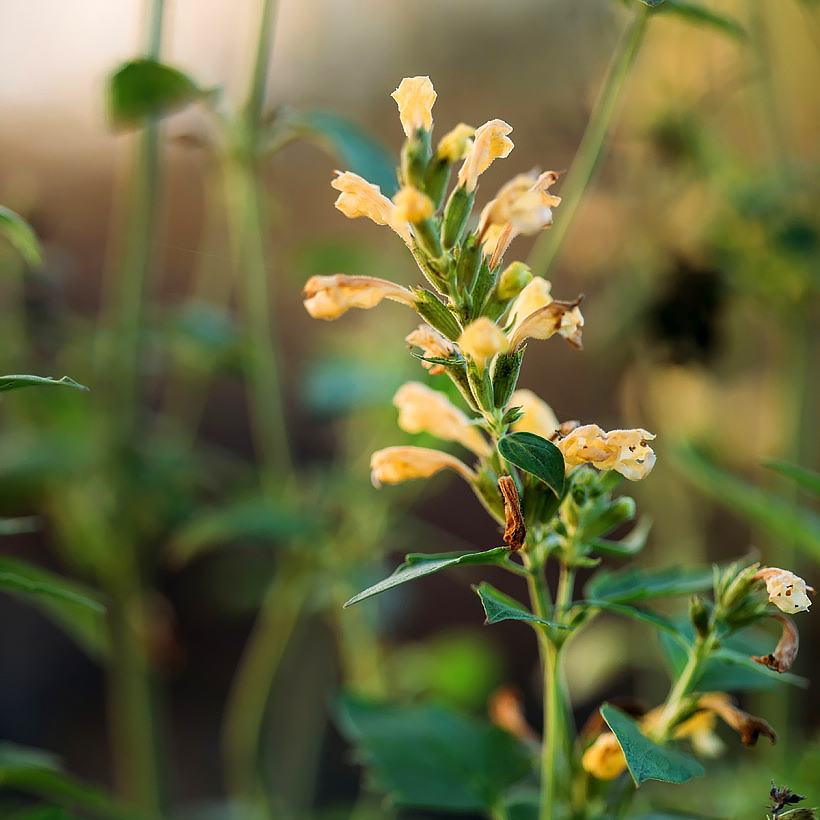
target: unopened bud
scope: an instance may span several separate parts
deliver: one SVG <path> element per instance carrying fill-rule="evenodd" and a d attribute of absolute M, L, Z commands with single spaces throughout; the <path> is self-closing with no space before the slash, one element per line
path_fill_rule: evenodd
<path fill-rule="evenodd" d="M 468 192 L 464 186 L 458 186 L 453 190 L 446 204 L 444 213 L 441 238 L 444 248 L 448 250 L 456 245 L 460 238 L 471 212 L 476 192 Z"/>
<path fill-rule="evenodd" d="M 470 235 L 462 245 L 456 266 L 456 278 L 460 292 L 466 294 L 471 294 L 475 284 L 482 258 L 481 248 L 476 235 Z"/>
<path fill-rule="evenodd" d="M 424 192 L 430 197 L 434 204 L 436 209 L 440 208 L 443 203 L 447 187 L 450 179 L 452 167 L 446 160 L 442 159 L 437 156 L 428 164 L 424 179 Z"/>
<path fill-rule="evenodd" d="M 476 402 L 481 409 L 486 412 L 492 412 L 494 409 L 494 402 L 493 387 L 490 376 L 489 369 L 485 367 L 479 368 L 474 361 L 467 361 L 467 374 L 472 393 Z"/>
<path fill-rule="evenodd" d="M 692 624 L 697 635 L 703 638 L 708 635 L 711 627 L 711 618 L 710 613 L 703 600 L 698 596 L 694 596 L 690 599 L 689 610 L 689 616 Z"/>
<path fill-rule="evenodd" d="M 403 185 L 411 185 L 417 188 L 423 188 L 426 169 L 431 157 L 430 132 L 420 127 L 413 135 L 406 140 L 401 150 L 400 165 L 401 181 Z"/>
<path fill-rule="evenodd" d="M 524 350 L 512 353 L 499 353 L 495 359 L 492 370 L 492 382 L 495 408 L 502 409 L 508 404 L 516 386 L 521 366 Z"/>
<path fill-rule="evenodd" d="M 417 288 L 412 291 L 417 300 L 414 308 L 430 325 L 452 341 L 456 341 L 460 336 L 462 332 L 461 328 L 453 315 L 443 303 L 432 293 L 422 288 Z"/>
<path fill-rule="evenodd" d="M 533 278 L 530 268 L 524 263 L 517 261 L 507 267 L 502 273 L 499 278 L 496 290 L 496 294 L 499 300 L 506 301 L 510 300 L 516 297 Z"/>
<path fill-rule="evenodd" d="M 627 496 L 621 496 L 613 500 L 597 515 L 585 515 L 583 521 L 583 539 L 587 542 L 607 535 L 620 525 L 634 518 L 636 510 L 634 499 Z"/>

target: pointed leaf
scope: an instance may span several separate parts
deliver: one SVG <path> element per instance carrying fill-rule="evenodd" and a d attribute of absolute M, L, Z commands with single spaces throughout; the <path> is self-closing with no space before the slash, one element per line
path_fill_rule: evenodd
<path fill-rule="evenodd" d="M 675 464 L 696 487 L 776 537 L 794 544 L 816 559 L 820 561 L 820 516 L 806 509 L 794 506 L 775 495 L 758 488 L 723 470 L 692 447 L 679 447 L 673 453 Z"/>
<path fill-rule="evenodd" d="M 384 195 L 391 197 L 398 189 L 394 158 L 383 147 L 358 125 L 339 114 L 328 111 L 315 110 L 290 112 L 278 121 L 277 125 L 283 124 L 318 143 L 321 147 L 329 149 L 338 159 L 343 169 L 352 171 L 373 184 L 377 184 Z"/>
<path fill-rule="evenodd" d="M 700 3 L 695 3 L 688 0 L 664 0 L 662 7 L 658 9 L 658 13 L 673 15 L 693 24 L 710 28 L 740 41 L 747 40 L 747 32 L 739 22 L 729 15 L 719 12 Z"/>
<path fill-rule="evenodd" d="M 353 741 L 364 763 L 368 766 L 371 782 L 375 789 L 387 792 L 397 805 L 456 811 L 487 811 L 496 805 L 508 789 L 526 776 L 531 766 L 531 756 L 526 747 L 509 734 L 487 722 L 474 719 L 437 705 L 402 706 L 370 702 L 348 696 L 340 700 L 338 712 L 342 729 Z"/>
<path fill-rule="evenodd" d="M 559 449 L 553 444 L 542 437 L 529 432 L 519 432 L 505 435 L 498 442 L 498 450 L 502 457 L 514 465 L 538 478 L 548 485 L 558 497 L 563 492 L 565 469 L 563 457 Z"/>
<path fill-rule="evenodd" d="M 68 387 L 88 392 L 89 388 L 66 376 L 56 379 L 52 377 L 44 377 L 29 375 L 8 375 L 6 376 L 0 376 L 0 392 L 8 391 L 33 386 L 59 386 Z"/>
<path fill-rule="evenodd" d="M 669 634 L 685 647 L 689 645 L 673 621 L 658 613 L 610 601 L 598 600 L 586 600 L 579 602 L 579 605 L 614 612 L 641 621 Z"/>
<path fill-rule="evenodd" d="M 162 116 L 210 93 L 200 89 L 192 79 L 179 70 L 150 58 L 139 58 L 125 63 L 112 74 L 109 81 L 108 96 L 109 114 L 114 127 L 137 127 L 148 118 Z"/>
<path fill-rule="evenodd" d="M 550 622 L 535 615 L 527 610 L 514 599 L 502 593 L 486 582 L 476 585 L 471 588 L 478 594 L 486 615 L 485 624 L 489 625 L 505 620 L 518 620 L 531 622 L 558 629 L 571 629 L 568 626 Z"/>
<path fill-rule="evenodd" d="M 585 595 L 591 600 L 625 603 L 643 600 L 660 596 L 690 594 L 711 589 L 713 581 L 712 568 L 687 569 L 680 567 L 647 570 L 639 568 L 628 567 L 616 572 L 601 570 L 592 577 L 585 587 Z"/>
<path fill-rule="evenodd" d="M 35 268 L 42 266 L 43 260 L 42 248 L 36 235 L 28 222 L 11 209 L 0 205 L 0 233 L 17 251 L 29 266 Z"/>
<path fill-rule="evenodd" d="M 405 563 L 398 567 L 392 575 L 358 594 L 345 603 L 345 607 L 352 605 L 396 586 L 452 566 L 465 565 L 502 563 L 509 554 L 509 549 L 500 547 L 476 553 L 451 553 L 434 555 L 420 554 L 410 554 L 406 556 Z"/>
<path fill-rule="evenodd" d="M 765 466 L 778 472 L 794 481 L 803 489 L 820 497 L 820 473 L 814 471 L 782 460 L 772 460 L 763 463 Z"/>
<path fill-rule="evenodd" d="M 648 517 L 642 517 L 629 534 L 617 542 L 602 538 L 594 539 L 592 543 L 594 553 L 595 552 L 619 556 L 628 556 L 635 555 L 643 549 L 647 541 L 652 525 L 652 519 Z"/>
<path fill-rule="evenodd" d="M 107 632 L 104 618 L 105 608 L 96 594 L 80 584 L 20 560 L 2 556 L 0 560 L 0 589 L 22 598 L 42 611 L 70 635 L 85 651 L 96 657 L 104 653 L 107 646 Z"/>
<path fill-rule="evenodd" d="M 676 750 L 655 743 L 642 733 L 637 723 L 620 710 L 610 704 L 604 704 L 600 709 L 600 713 L 616 737 L 621 748 L 636 787 L 651 779 L 674 783 L 686 782 L 696 776 L 703 776 L 705 772 L 700 763 L 692 757 Z"/>

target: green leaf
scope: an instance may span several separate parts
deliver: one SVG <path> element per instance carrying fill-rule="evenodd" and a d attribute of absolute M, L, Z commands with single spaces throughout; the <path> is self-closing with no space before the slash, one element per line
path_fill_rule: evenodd
<path fill-rule="evenodd" d="M 500 547 L 477 553 L 450 553 L 433 555 L 423 554 L 408 554 L 405 559 L 405 563 L 400 566 L 387 578 L 356 595 L 344 604 L 345 608 L 399 585 L 433 573 L 446 568 L 459 565 L 496 564 L 503 562 L 509 554 L 509 549 Z"/>
<path fill-rule="evenodd" d="M 664 0 L 662 8 L 657 9 L 657 13 L 673 15 L 693 24 L 714 29 L 739 41 L 745 41 L 748 35 L 743 26 L 731 16 L 715 10 L 699 3 L 694 3 L 689 0 Z"/>
<path fill-rule="evenodd" d="M 647 541 L 652 525 L 652 520 L 648 517 L 642 517 L 629 534 L 617 542 L 602 538 L 593 539 L 592 544 L 594 552 L 618 556 L 633 556 L 643 549 Z"/>
<path fill-rule="evenodd" d="M 299 134 L 312 140 L 338 158 L 343 170 L 350 170 L 372 183 L 378 185 L 382 193 L 390 198 L 398 189 L 395 159 L 375 140 L 354 122 L 338 114 L 327 111 L 291 111 L 277 121 L 277 125 L 283 124 Z"/>
<path fill-rule="evenodd" d="M 104 616 L 105 608 L 96 594 L 82 585 L 18 559 L 2 556 L 0 560 L 0 588 L 25 600 L 34 605 L 66 631 L 82 648 L 94 657 L 103 655 L 107 647 L 107 634 Z"/>
<path fill-rule="evenodd" d="M 50 377 L 42 377 L 30 375 L 8 375 L 6 376 L 0 376 L 0 392 L 8 391 L 33 386 L 59 386 L 68 387 L 88 392 L 89 388 L 66 376 L 57 379 Z"/>
<path fill-rule="evenodd" d="M 531 766 L 530 753 L 524 745 L 507 733 L 487 722 L 474 719 L 437 705 L 400 706 L 375 703 L 347 696 L 340 700 L 338 712 L 342 729 L 353 741 L 362 760 L 369 769 L 371 784 L 375 789 L 387 792 L 396 805 L 455 811 L 486 811 L 497 804 L 505 792 L 527 774 Z"/>
<path fill-rule="evenodd" d="M 16 518 L 0 518 L 0 536 L 34 532 L 38 530 L 38 519 L 35 517 L 18 517 Z"/>
<path fill-rule="evenodd" d="M 505 620 L 517 620 L 535 623 L 558 629 L 571 629 L 568 626 L 550 622 L 535 615 L 527 610 L 514 599 L 502 593 L 486 582 L 482 582 L 478 585 L 473 585 L 472 589 L 478 594 L 486 615 L 485 624 L 489 625 Z"/>
<path fill-rule="evenodd" d="M 0 791 L 11 790 L 41 796 L 63 807 L 78 809 L 93 816 L 113 820 L 138 820 L 138 814 L 120 805 L 105 793 L 74 778 L 62 771 L 59 759 L 49 753 L 6 742 L 0 744 Z"/>
<path fill-rule="evenodd" d="M 39 240 L 28 222 L 12 210 L 0 204 L 0 233 L 15 249 L 29 266 L 35 268 L 41 267 L 43 263 L 43 254 Z"/>
<path fill-rule="evenodd" d="M 114 126 L 126 128 L 138 126 L 150 117 L 160 117 L 203 97 L 208 93 L 199 88 L 196 83 L 181 71 L 149 58 L 139 58 L 125 63 L 112 74 L 109 81 L 108 94 L 109 115 Z"/>
<path fill-rule="evenodd" d="M 700 763 L 690 756 L 676 750 L 654 743 L 642 733 L 637 723 L 620 710 L 610 704 L 604 704 L 600 709 L 600 713 L 616 737 L 620 746 L 636 787 L 651 779 L 674 783 L 686 782 L 696 776 L 703 776 L 705 772 Z"/>
<path fill-rule="evenodd" d="M 624 615 L 633 619 L 641 621 L 669 634 L 685 647 L 689 645 L 674 622 L 664 616 L 654 612 L 611 601 L 599 600 L 583 600 L 578 605 L 597 609 L 601 609 Z"/>
<path fill-rule="evenodd" d="M 318 530 L 318 521 L 314 518 L 310 518 L 283 504 L 274 504 L 269 497 L 251 497 L 233 501 L 218 509 L 199 513 L 173 537 L 168 548 L 168 557 L 174 566 L 180 567 L 202 553 L 231 541 L 261 539 L 267 542 L 279 542 Z"/>
<path fill-rule="evenodd" d="M 595 574 L 586 585 L 585 590 L 586 597 L 596 601 L 606 601 L 618 603 L 627 603 L 661 596 L 691 594 L 711 589 L 713 581 L 712 568 L 685 569 L 681 567 L 675 567 L 660 569 L 647 569 L 628 567 L 618 571 L 602 570 Z"/>
<path fill-rule="evenodd" d="M 817 560 L 820 560 L 820 516 L 806 509 L 799 508 L 770 493 L 756 487 L 723 470 L 692 447 L 678 447 L 672 453 L 675 464 L 696 487 L 775 537 L 793 543 Z"/>
<path fill-rule="evenodd" d="M 765 466 L 778 472 L 797 483 L 800 488 L 820 497 L 820 473 L 808 469 L 782 460 L 771 460 L 763 463 Z"/>
<path fill-rule="evenodd" d="M 558 497 L 563 493 L 565 469 L 563 457 L 559 449 L 553 444 L 540 436 L 527 432 L 517 432 L 503 436 L 498 442 L 498 450 L 502 457 L 514 465 L 538 478 L 548 485 Z"/>
<path fill-rule="evenodd" d="M 751 660 L 751 654 L 766 654 L 759 641 L 757 644 L 740 636 L 732 636 L 726 641 L 731 645 L 717 649 L 704 664 L 701 672 L 693 684 L 699 691 L 754 691 L 771 689 L 780 684 L 785 683 L 803 688 L 808 687 L 808 680 L 792 673 L 777 673 Z M 677 642 L 673 643 L 669 635 L 661 634 L 659 638 L 659 644 L 669 663 L 673 678 L 677 677 L 684 668 L 689 654 L 680 642 L 680 633 Z M 691 640 L 691 626 L 687 623 L 685 627 L 689 628 L 689 636 Z"/>

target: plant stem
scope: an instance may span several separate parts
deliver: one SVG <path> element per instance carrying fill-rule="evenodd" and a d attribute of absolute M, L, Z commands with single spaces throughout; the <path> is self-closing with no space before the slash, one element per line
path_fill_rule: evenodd
<path fill-rule="evenodd" d="M 554 262 L 571 225 L 580 203 L 604 151 L 608 133 L 628 76 L 639 52 L 650 12 L 648 7 L 636 3 L 637 6 L 612 58 L 608 72 L 561 192 L 562 198 L 559 217 L 549 231 L 542 233 L 533 248 L 528 263 L 534 273 L 545 276 Z"/>
<path fill-rule="evenodd" d="M 561 658 L 561 648 L 545 637 L 541 640 L 544 665 L 544 695 L 543 700 L 544 718 L 541 775 L 541 794 L 539 820 L 554 820 L 558 815 L 556 805 L 559 799 L 559 785 L 566 785 L 567 762 L 564 758 L 565 751 L 568 747 L 565 693 L 562 683 Z"/>

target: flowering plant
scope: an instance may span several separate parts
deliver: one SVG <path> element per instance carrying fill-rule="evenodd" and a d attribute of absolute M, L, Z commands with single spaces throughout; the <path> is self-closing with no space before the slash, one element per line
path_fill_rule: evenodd
<path fill-rule="evenodd" d="M 397 483 L 451 469 L 464 479 L 503 532 L 504 545 L 475 552 L 410 555 L 392 575 L 349 600 L 349 605 L 419 577 L 457 565 L 494 565 L 527 579 L 529 608 L 484 582 L 475 587 L 490 624 L 507 619 L 528 623 L 537 634 L 544 679 L 544 729 L 539 740 L 508 695 L 491 709 L 495 722 L 517 738 L 519 747 L 498 746 L 495 762 L 476 770 L 490 784 L 464 797 L 419 798 L 380 756 L 390 757 L 350 710 L 347 717 L 385 787 L 399 802 L 483 810 L 495 817 L 508 817 L 530 767 L 511 765 L 510 760 L 537 758 L 538 796 L 526 802 L 525 815 L 543 818 L 622 815 L 633 790 L 619 777 L 628 770 L 636 787 L 650 778 L 679 784 L 705 772 L 698 758 L 713 754 L 719 744 L 713 732 L 716 716 L 738 731 L 744 744 L 753 744 L 762 733 L 775 742 L 775 732 L 765 721 L 744 712 L 718 687 L 714 661 L 745 669 L 747 674 L 780 675 L 787 672 L 797 652 L 797 630 L 787 614 L 809 609 L 808 586 L 788 570 L 738 564 L 712 570 L 596 570 L 580 594 L 575 588 L 578 569 L 596 569 L 604 556 L 632 557 L 644 546 L 648 528 L 639 526 L 623 540 L 608 538 L 636 514 L 632 498 L 613 495 L 621 477 L 635 482 L 648 476 L 655 462 L 651 433 L 642 429 L 604 431 L 597 424 L 558 420 L 546 401 L 516 385 L 527 341 L 559 336 L 579 350 L 582 346 L 581 298 L 554 300 L 550 283 L 520 262 L 503 263 L 513 238 L 549 228 L 560 199 L 549 192 L 559 175 L 551 171 L 516 175 L 472 218 L 480 175 L 495 161 L 511 153 L 510 125 L 496 118 L 475 129 L 460 123 L 432 147 L 434 89 L 428 77 L 405 78 L 394 93 L 405 135 L 399 170 L 400 191 L 391 199 L 355 173 L 338 173 L 332 184 L 340 193 L 335 205 L 350 218 L 365 216 L 397 233 L 414 257 L 427 283 L 411 289 L 377 278 L 343 275 L 311 277 L 304 288 L 305 308 L 316 318 L 335 319 L 351 308 L 372 308 L 386 298 L 411 307 L 424 322 L 405 339 L 431 377 L 449 377 L 465 400 L 466 412 L 454 406 L 444 394 L 416 381 L 402 386 L 395 397 L 401 429 L 455 442 L 470 453 L 471 463 L 436 449 L 395 445 L 372 454 L 373 484 Z M 668 696 L 656 708 L 625 711 L 608 702 L 580 733 L 573 728 L 563 668 L 566 646 L 600 613 L 609 611 L 646 623 L 665 636 L 674 672 Z M 782 639 L 771 653 L 749 659 L 726 646 L 731 635 L 771 615 L 782 625 Z M 690 593 L 688 621 L 675 621 L 646 606 L 653 598 Z M 557 569 L 557 584 L 550 588 L 553 566 Z"/>

